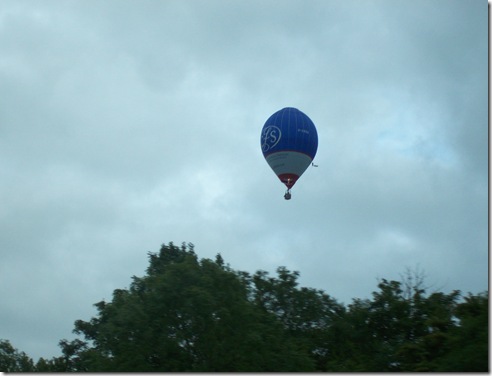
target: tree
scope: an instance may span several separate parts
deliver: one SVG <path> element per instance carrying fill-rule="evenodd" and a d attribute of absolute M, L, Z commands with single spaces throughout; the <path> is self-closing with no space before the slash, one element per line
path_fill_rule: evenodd
<path fill-rule="evenodd" d="M 87 322 L 78 319 L 75 324 L 75 332 L 84 335 L 87 341 L 87 348 L 81 347 L 78 355 L 88 371 L 158 371 L 162 372 L 197 371 L 205 372 L 224 371 L 308 371 L 313 369 L 312 363 L 307 354 L 300 352 L 273 314 L 261 310 L 249 301 L 246 287 L 237 275 L 224 266 L 220 257 L 216 262 L 206 259 L 198 260 L 191 246 L 176 247 L 171 243 L 162 246 L 159 254 L 149 254 L 150 264 L 147 270 L 147 275 L 141 278 L 134 277 L 129 289 L 114 290 L 112 302 L 97 302 L 98 315 Z"/>
<path fill-rule="evenodd" d="M 336 316 L 332 324 L 327 330 L 327 335 L 333 345 L 330 357 L 325 364 L 325 370 L 330 371 L 372 372 L 397 371 L 435 371 L 444 370 L 451 371 L 460 369 L 446 360 L 454 347 L 458 352 L 458 346 L 453 344 L 463 331 L 457 327 L 456 315 L 460 291 L 454 291 L 448 294 L 436 292 L 426 296 L 421 280 L 415 279 L 416 284 L 409 289 L 406 283 L 382 279 L 378 285 L 379 289 L 372 294 L 372 299 L 354 299 L 343 314 Z M 476 327 L 484 328 L 483 312 L 487 312 L 482 303 L 482 310 L 476 308 L 473 312 L 481 312 L 481 325 L 472 320 L 475 324 L 471 326 L 472 338 L 477 338 Z M 487 349 L 487 341 L 481 336 L 479 345 L 470 340 L 469 345 L 480 346 Z M 488 358 L 483 350 L 477 357 L 483 361 Z M 462 370 L 474 370 L 470 365 L 466 365 Z"/>
<path fill-rule="evenodd" d="M 21 352 L 12 346 L 8 340 L 0 340 L 0 372 L 30 372 L 34 371 L 34 365 L 32 359 L 23 352 Z"/>
<path fill-rule="evenodd" d="M 329 344 L 329 351 L 322 369 L 320 370 L 331 372 L 361 372 L 371 370 L 370 364 L 371 364 L 376 342 L 368 324 L 368 320 L 370 309 L 370 301 L 366 299 L 353 299 L 352 303 L 339 315 L 335 317 L 332 324 L 327 330 L 326 336 Z"/>
<path fill-rule="evenodd" d="M 489 372 L 489 329 L 488 322 L 489 318 L 488 311 L 488 293 L 482 293 L 477 295 L 470 294 L 464 298 L 464 301 L 458 304 L 455 309 L 455 323 L 449 332 L 449 337 L 447 345 L 448 349 L 437 362 L 436 370 L 444 372 Z"/>
<path fill-rule="evenodd" d="M 321 290 L 303 287 L 298 287 L 299 272 L 293 272 L 284 267 L 278 267 L 277 272 L 277 277 L 270 277 L 266 271 L 257 271 L 249 281 L 252 301 L 262 310 L 274 315 L 288 333 L 309 356 L 315 361 L 317 370 L 322 370 L 322 366 L 329 354 L 330 345 L 326 336 L 327 329 L 332 325 L 333 319 L 344 311 L 343 306 Z"/>
<path fill-rule="evenodd" d="M 75 372 L 79 371 L 100 372 L 147 372 L 222 372 L 315 371 L 330 372 L 439 371 L 488 372 L 488 293 L 462 297 L 460 291 L 426 293 L 423 272 L 408 270 L 402 281 L 380 280 L 370 299 L 354 299 L 346 307 L 321 290 L 298 286 L 299 273 L 279 266 L 274 277 L 261 270 L 253 274 L 232 270 L 219 253 L 214 260 L 197 258 L 192 244 L 183 244 L 179 247 L 170 243 L 162 246 L 158 253 L 149 253 L 149 264 L 143 277 L 133 276 L 129 288 L 114 290 L 111 300 L 96 303 L 97 314 L 88 321 L 76 320 L 74 332 L 84 338 L 59 341 L 63 355 L 49 360 L 40 358 L 35 367 L 28 355 L 13 348 L 8 341 L 0 341 L 0 371 Z"/>

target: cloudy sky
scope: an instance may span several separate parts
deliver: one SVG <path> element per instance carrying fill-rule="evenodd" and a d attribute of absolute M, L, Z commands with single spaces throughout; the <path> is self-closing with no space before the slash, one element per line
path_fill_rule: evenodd
<path fill-rule="evenodd" d="M 74 320 L 88 320 L 97 313 L 92 303 L 111 298 L 113 289 L 129 287 L 132 275 L 142 276 L 148 263 L 147 252 L 157 252 L 163 242 L 193 242 L 199 258 L 213 258 L 219 251 L 233 269 L 253 272 L 260 269 L 272 272 L 280 265 L 301 272 L 301 285 L 323 289 L 340 302 L 349 303 L 352 298 L 370 298 L 379 278 L 399 280 L 406 268 L 421 268 L 431 289 L 477 293 L 488 289 L 488 56 L 487 1 L 443 0 L 407 1 L 379 0 L 229 0 L 79 0 L 3 0 L 0 5 L 0 336 L 34 358 L 59 356 L 58 340 L 71 339 Z M 260 147 L 260 132 L 268 116 L 287 106 L 299 108 L 315 122 L 320 140 L 314 168 L 309 168 L 294 187 L 291 202 L 283 199 L 284 188 L 264 160 Z"/>

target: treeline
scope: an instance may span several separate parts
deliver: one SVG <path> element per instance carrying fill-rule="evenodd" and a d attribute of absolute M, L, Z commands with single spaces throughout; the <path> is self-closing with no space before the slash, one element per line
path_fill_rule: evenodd
<path fill-rule="evenodd" d="M 280 266 L 275 277 L 261 270 L 253 274 L 231 269 L 218 254 L 215 260 L 197 258 L 191 243 L 180 247 L 170 243 L 162 246 L 159 253 L 149 253 L 149 265 L 143 277 L 134 277 L 129 288 L 115 290 L 111 301 L 95 303 L 98 314 L 88 321 L 76 320 L 74 330 L 82 339 L 60 341 L 62 355 L 48 360 L 41 358 L 35 363 L 28 355 L 16 349 L 6 340 L 0 341 L 0 370 L 10 372 L 77 372 L 81 371 L 98 372 L 152 371 L 157 372 L 260 372 L 319 371 L 330 372 L 437 371 L 488 372 L 488 293 L 461 295 L 458 290 L 448 294 L 440 292 L 427 293 L 421 275 L 408 272 L 402 281 L 381 280 L 371 299 L 355 299 L 345 307 L 323 291 L 298 285 L 299 274 Z"/>

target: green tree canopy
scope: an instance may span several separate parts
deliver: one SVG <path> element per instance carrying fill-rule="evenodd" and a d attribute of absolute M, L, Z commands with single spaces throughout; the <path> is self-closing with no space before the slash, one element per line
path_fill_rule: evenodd
<path fill-rule="evenodd" d="M 10 341 L 6 340 L 0 340 L 0 372 L 31 372 L 35 370 L 35 368 L 32 359 L 25 354 L 25 353 L 18 350 L 11 345 Z"/>
<path fill-rule="evenodd" d="M 15 349 L 8 341 L 0 340 L 0 371 L 75 372 L 79 371 L 102 372 L 152 371 L 157 372 L 264 372 L 315 371 L 332 372 L 437 371 L 488 372 L 488 293 L 462 296 L 460 291 L 427 293 L 422 274 L 408 272 L 402 281 L 381 279 L 369 299 L 354 298 L 346 307 L 321 290 L 298 286 L 299 273 L 280 266 L 273 277 L 261 269 L 253 274 L 230 268 L 219 253 L 215 260 L 197 258 L 192 243 L 178 246 L 171 243 L 162 246 L 158 253 L 149 253 L 149 264 L 143 277 L 133 277 L 129 288 L 114 290 L 111 300 L 96 303 L 97 314 L 87 321 L 77 319 L 74 331 L 81 339 L 59 341 L 63 355 L 49 360 L 41 359 L 35 364 L 26 354 Z"/>
<path fill-rule="evenodd" d="M 92 344 L 91 352 L 84 350 L 85 363 L 89 371 L 199 371 L 203 372 L 224 371 L 297 371 L 314 369 L 307 353 L 301 351 L 294 340 L 290 338 L 274 315 L 260 309 L 249 301 L 247 287 L 235 273 L 224 266 L 220 259 L 216 262 L 206 259 L 198 260 L 191 245 L 178 247 L 171 244 L 162 246 L 159 254 L 149 254 L 150 262 L 145 278 L 134 277 L 130 289 L 115 290 L 111 303 L 101 302 L 96 304 L 99 314 L 88 322 L 79 320 L 75 323 L 76 333 L 84 335 Z"/>

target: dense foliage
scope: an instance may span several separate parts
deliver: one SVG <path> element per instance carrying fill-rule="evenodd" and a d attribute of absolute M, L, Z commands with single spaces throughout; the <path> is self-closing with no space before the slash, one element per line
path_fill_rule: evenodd
<path fill-rule="evenodd" d="M 299 273 L 279 267 L 275 278 L 262 270 L 252 274 L 231 269 L 218 254 L 215 260 L 198 259 L 191 244 L 178 247 L 171 243 L 162 246 L 158 254 L 149 253 L 149 265 L 144 277 L 134 277 L 129 288 L 115 290 L 111 302 L 96 302 L 97 315 L 88 321 L 76 320 L 74 332 L 84 339 L 59 341 L 63 356 L 47 360 L 41 358 L 36 364 L 25 354 L 14 349 L 8 341 L 0 341 L 0 371 L 53 372 L 88 371 L 92 372 L 155 371 L 244 372 L 291 371 L 379 372 L 386 371 L 488 371 L 488 293 L 462 297 L 458 290 L 448 294 L 440 292 L 426 293 L 421 276 L 408 273 L 402 282 L 381 280 L 371 299 L 354 299 L 347 307 L 320 290 L 298 286 Z"/>

